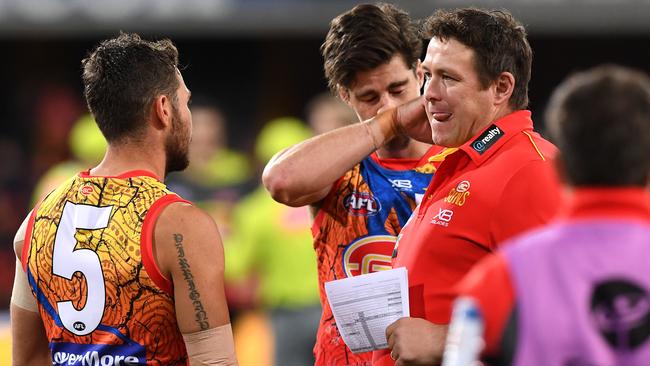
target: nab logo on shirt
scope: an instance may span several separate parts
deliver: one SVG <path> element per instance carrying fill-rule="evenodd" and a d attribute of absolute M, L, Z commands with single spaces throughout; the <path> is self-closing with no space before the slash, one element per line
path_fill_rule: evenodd
<path fill-rule="evenodd" d="M 347 277 L 351 277 L 383 270 L 391 269 L 391 256 L 396 243 L 397 238 L 390 235 L 376 235 L 362 238 L 347 246 L 343 254 L 343 267 Z"/>
<path fill-rule="evenodd" d="M 351 214 L 355 216 L 372 216 L 378 213 L 381 209 L 380 203 L 374 197 L 371 193 L 367 192 L 359 192 L 355 191 L 348 195 L 344 199 L 344 206 L 347 211 Z"/>

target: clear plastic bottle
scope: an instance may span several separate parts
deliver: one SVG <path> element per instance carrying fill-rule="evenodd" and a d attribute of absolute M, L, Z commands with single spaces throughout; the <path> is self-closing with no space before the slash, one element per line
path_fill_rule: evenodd
<path fill-rule="evenodd" d="M 485 343 L 483 338 L 484 326 L 483 318 L 477 305 L 473 299 L 466 297 L 461 297 L 455 301 L 444 353 L 442 366 L 474 366 L 481 365 L 479 358 Z"/>

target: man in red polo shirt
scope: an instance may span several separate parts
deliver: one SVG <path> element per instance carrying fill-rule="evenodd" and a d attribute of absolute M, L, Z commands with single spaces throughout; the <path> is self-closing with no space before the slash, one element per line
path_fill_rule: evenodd
<path fill-rule="evenodd" d="M 464 360 L 463 365 L 472 365 L 481 348 L 477 347 L 473 356 L 466 347 L 453 347 L 456 339 L 479 340 L 478 344 L 485 344 L 483 355 L 493 365 L 648 365 L 650 358 L 650 317 L 648 313 L 650 278 L 647 267 L 650 254 L 650 193 L 647 189 L 650 179 L 650 77 L 638 71 L 613 65 L 605 65 L 573 75 L 557 88 L 549 104 L 547 122 L 562 152 L 563 172 L 571 191 L 571 197 L 563 207 L 561 217 L 552 224 L 517 238 L 502 250 L 477 264 L 460 283 L 459 292 L 463 297 L 455 307 L 445 361 Z M 485 331 L 470 335 L 464 323 L 470 314 L 482 320 Z M 615 173 L 602 167 L 615 167 Z M 468 304 L 463 312 L 460 303 Z"/>
<path fill-rule="evenodd" d="M 400 234 L 393 256 L 393 267 L 407 267 L 409 277 L 411 318 L 402 318 L 386 329 L 390 351 L 374 352 L 373 365 L 410 364 L 435 364 L 439 362 L 450 317 L 454 285 L 482 258 L 496 249 L 498 244 L 514 235 L 545 223 L 554 216 L 560 201 L 560 188 L 552 161 L 558 150 L 534 131 L 528 104 L 527 87 L 530 76 L 532 54 L 523 26 L 505 11 L 489 11 L 477 9 L 439 10 L 425 23 L 425 29 L 431 38 L 423 65 L 425 73 L 425 92 L 422 102 L 435 145 L 458 148 L 443 161 L 431 182 L 420 206 Z M 414 124 L 416 103 L 397 109 L 395 124 L 402 127 Z M 420 349 L 435 350 L 430 359 L 417 358 Z"/>

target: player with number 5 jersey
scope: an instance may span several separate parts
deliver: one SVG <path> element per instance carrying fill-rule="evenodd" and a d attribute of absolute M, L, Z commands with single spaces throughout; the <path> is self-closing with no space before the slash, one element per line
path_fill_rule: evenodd
<path fill-rule="evenodd" d="M 14 366 L 33 365 L 73 366 L 192 365 L 237 365 L 224 288 L 224 252 L 217 226 L 209 215 L 168 190 L 162 181 L 167 173 L 187 168 L 192 119 L 189 104 L 191 95 L 178 68 L 178 51 L 170 40 L 148 41 L 135 34 L 121 34 L 102 42 L 82 61 L 85 95 L 89 108 L 108 144 L 103 161 L 96 166 L 69 178 L 40 202 L 25 219 L 14 240 L 17 263 L 11 302 L 12 360 Z"/>
<path fill-rule="evenodd" d="M 186 359 L 184 346 L 175 317 L 171 284 L 160 273 L 152 254 L 153 224 L 163 208 L 173 202 L 184 202 L 180 197 L 171 193 L 152 173 L 135 171 L 114 177 L 96 177 L 84 172 L 66 182 L 46 198 L 32 214 L 28 223 L 22 257 L 30 286 L 39 301 L 39 310 L 44 323 L 54 362 L 59 363 L 81 356 L 81 360 L 106 359 L 123 357 L 125 364 L 139 364 L 148 359 L 164 364 L 177 364 Z M 149 344 L 156 344 L 156 348 L 144 348 Z"/>

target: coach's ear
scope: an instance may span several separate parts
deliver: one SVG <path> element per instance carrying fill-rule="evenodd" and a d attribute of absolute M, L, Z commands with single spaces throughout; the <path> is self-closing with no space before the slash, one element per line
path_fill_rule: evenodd
<path fill-rule="evenodd" d="M 152 109 L 152 118 L 151 118 L 153 126 L 156 130 L 164 130 L 172 127 L 173 110 L 172 99 L 166 95 L 162 94 L 156 97 L 153 102 Z"/>
<path fill-rule="evenodd" d="M 512 94 L 514 90 L 515 84 L 515 79 L 512 73 L 503 71 L 495 80 L 492 85 L 492 89 L 494 100 L 494 105 L 504 105 L 509 103 Z"/>

